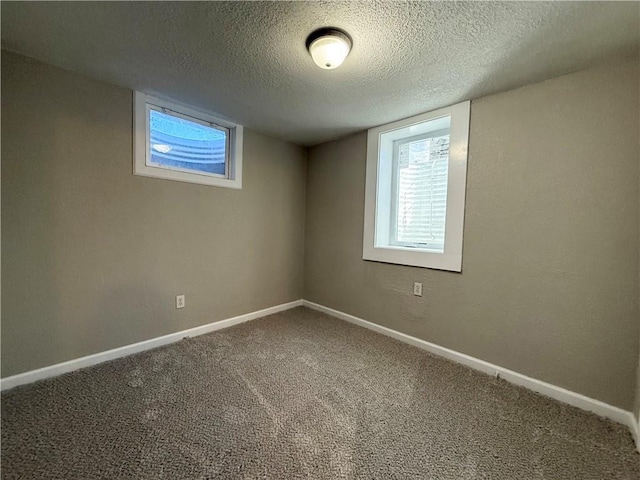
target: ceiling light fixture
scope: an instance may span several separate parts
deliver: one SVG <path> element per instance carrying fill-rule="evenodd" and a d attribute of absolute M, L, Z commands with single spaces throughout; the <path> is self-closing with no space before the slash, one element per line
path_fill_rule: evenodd
<path fill-rule="evenodd" d="M 352 41 L 349 35 L 342 30 L 331 27 L 329 28 L 323 28 L 316 30 L 309 35 L 306 42 L 307 48 L 313 60 L 320 68 L 327 69 L 334 69 L 341 65 L 349 53 L 352 46 Z"/>

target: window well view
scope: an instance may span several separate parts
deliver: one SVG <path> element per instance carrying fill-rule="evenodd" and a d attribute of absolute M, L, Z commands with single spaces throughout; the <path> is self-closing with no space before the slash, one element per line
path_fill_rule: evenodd
<path fill-rule="evenodd" d="M 219 127 L 207 125 L 166 112 L 149 109 L 149 132 L 150 156 L 148 165 L 169 168 L 226 176 L 228 131 Z"/>

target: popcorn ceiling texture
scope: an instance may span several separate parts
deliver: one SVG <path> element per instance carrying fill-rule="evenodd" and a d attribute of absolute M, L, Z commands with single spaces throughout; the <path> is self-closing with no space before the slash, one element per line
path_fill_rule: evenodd
<path fill-rule="evenodd" d="M 615 56 L 638 52 L 640 3 L 550 2 L 317 2 L 54 2 L 6 2 L 2 9 L 2 47 L 124 87 L 161 94 L 223 115 L 252 128 L 307 146 L 411 115 L 581 69 Z M 353 51 L 341 68 L 323 72 L 315 66 L 304 46 L 309 32 L 328 25 L 346 29 L 354 40 Z"/>
<path fill-rule="evenodd" d="M 625 427 L 434 356 L 416 348 L 311 310 L 299 308 L 242 325 L 13 390 L 2 394 L 2 478 L 62 478 L 66 479 L 125 478 L 177 478 L 449 479 L 637 479 L 640 475 L 640 458 Z"/>

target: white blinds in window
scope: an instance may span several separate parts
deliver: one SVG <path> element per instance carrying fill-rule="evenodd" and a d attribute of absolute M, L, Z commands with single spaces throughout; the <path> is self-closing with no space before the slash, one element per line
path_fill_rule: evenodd
<path fill-rule="evenodd" d="M 447 191 L 449 148 L 449 133 L 443 135 L 406 141 L 398 144 L 395 150 L 395 171 L 397 194 L 393 196 L 396 201 L 392 236 L 396 244 L 426 249 L 442 253 L 444 249 Z"/>

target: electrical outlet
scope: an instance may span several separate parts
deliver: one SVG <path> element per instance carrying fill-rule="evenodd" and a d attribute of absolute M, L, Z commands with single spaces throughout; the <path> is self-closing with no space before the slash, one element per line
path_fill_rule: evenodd
<path fill-rule="evenodd" d="M 422 283 L 414 282 L 413 293 L 416 296 L 422 296 L 422 289 L 423 285 Z"/>
<path fill-rule="evenodd" d="M 185 295 L 179 295 L 177 296 L 176 297 L 176 307 L 177 309 L 184 308 L 185 306 Z"/>

